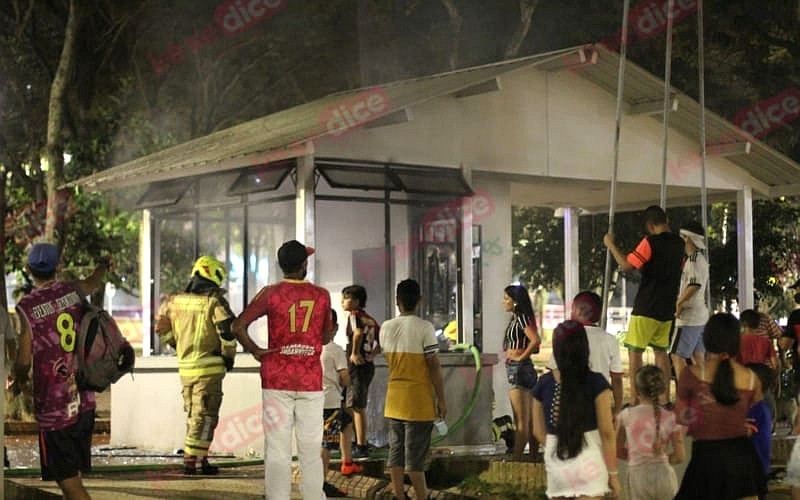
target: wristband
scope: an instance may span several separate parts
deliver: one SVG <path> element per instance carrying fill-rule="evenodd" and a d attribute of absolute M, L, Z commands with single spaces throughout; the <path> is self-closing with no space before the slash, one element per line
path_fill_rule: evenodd
<path fill-rule="evenodd" d="M 608 471 L 608 474 L 611 475 L 618 475 L 618 471 Z"/>

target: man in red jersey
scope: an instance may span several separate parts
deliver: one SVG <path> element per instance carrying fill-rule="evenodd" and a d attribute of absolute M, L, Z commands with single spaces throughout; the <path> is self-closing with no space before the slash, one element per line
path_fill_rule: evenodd
<path fill-rule="evenodd" d="M 322 461 L 319 452 L 319 446 L 322 439 L 322 416 L 324 405 L 320 356 L 323 344 L 323 334 L 332 328 L 330 297 L 328 291 L 305 280 L 308 256 L 315 250 L 291 239 L 278 249 L 278 263 L 285 276 L 280 283 L 264 287 L 234 322 L 232 328 L 238 340 L 261 364 L 263 419 L 265 434 L 265 491 L 267 499 L 288 499 L 291 493 L 292 429 L 295 433 L 302 475 L 301 489 L 304 498 L 324 498 Z M 267 315 L 269 344 L 267 349 L 259 348 L 247 333 L 247 326 L 263 315 Z"/>

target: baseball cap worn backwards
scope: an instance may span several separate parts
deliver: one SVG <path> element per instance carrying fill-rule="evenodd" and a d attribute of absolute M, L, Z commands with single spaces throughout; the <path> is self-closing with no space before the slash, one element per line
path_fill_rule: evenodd
<path fill-rule="evenodd" d="M 296 240 L 291 240 L 284 243 L 278 250 L 278 259 L 279 265 L 283 268 L 294 268 L 298 266 L 315 252 L 313 247 L 303 245 Z"/>
<path fill-rule="evenodd" d="M 28 267 L 32 270 L 39 273 L 50 273 L 56 270 L 59 260 L 59 250 L 55 245 L 48 243 L 37 243 L 32 246 L 28 253 Z"/>

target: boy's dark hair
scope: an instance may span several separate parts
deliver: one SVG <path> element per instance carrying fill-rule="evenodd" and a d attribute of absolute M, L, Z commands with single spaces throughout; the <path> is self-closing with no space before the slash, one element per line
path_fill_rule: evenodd
<path fill-rule="evenodd" d="M 667 224 L 668 220 L 665 212 L 660 206 L 656 205 L 650 205 L 645 211 L 644 216 L 644 220 L 645 224 L 651 224 L 656 225 L 663 224 Z"/>
<path fill-rule="evenodd" d="M 728 313 L 716 313 L 706 323 L 703 333 L 703 341 L 707 352 L 717 354 L 727 354 L 728 356 L 721 360 L 712 382 L 711 389 L 716 401 L 723 405 L 731 406 L 737 403 L 740 399 L 735 387 L 733 368 L 730 360 L 739 353 L 741 343 L 740 324 L 736 317 Z"/>
<path fill-rule="evenodd" d="M 336 329 L 330 332 L 323 332 L 323 345 L 330 343 L 334 338 L 336 334 Z M 334 326 L 338 325 L 337 314 L 335 310 L 331 307 L 330 311 L 332 322 Z"/>
<path fill-rule="evenodd" d="M 800 292 L 799 292 L 794 295 L 794 300 L 796 304 L 800 304 Z"/>
<path fill-rule="evenodd" d="M 766 393 L 774 388 L 775 380 L 775 373 L 771 367 L 761 363 L 747 363 L 745 366 L 754 372 L 759 379 L 762 387 L 762 391 Z"/>
<path fill-rule="evenodd" d="M 594 324 L 599 323 L 602 312 L 602 299 L 597 293 L 589 291 L 581 291 L 573 299 L 573 307 L 577 309 L 585 319 Z"/>
<path fill-rule="evenodd" d="M 752 309 L 748 309 L 741 312 L 739 320 L 742 324 L 750 329 L 757 329 L 760 324 L 760 317 L 759 313 Z"/>
<path fill-rule="evenodd" d="M 56 271 L 54 270 L 48 273 L 41 273 L 36 271 L 32 269 L 29 269 L 29 272 L 34 279 L 41 281 L 46 281 L 54 279 L 56 275 Z"/>
<path fill-rule="evenodd" d="M 366 291 L 364 287 L 360 285 L 350 285 L 342 289 L 342 295 L 348 297 L 358 300 L 359 304 L 359 309 L 365 309 L 367 300 L 367 295 Z"/>
<path fill-rule="evenodd" d="M 397 299 L 403 311 L 412 311 L 416 306 L 421 296 L 420 286 L 419 286 L 418 282 L 412 279 L 406 279 L 398 283 L 396 290 Z"/>

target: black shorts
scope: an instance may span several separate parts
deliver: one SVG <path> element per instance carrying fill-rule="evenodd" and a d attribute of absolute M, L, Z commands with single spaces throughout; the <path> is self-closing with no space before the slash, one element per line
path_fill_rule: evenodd
<path fill-rule="evenodd" d="M 91 471 L 91 445 L 95 416 L 95 411 L 91 410 L 80 415 L 76 423 L 68 427 L 53 431 L 39 431 L 39 442 L 40 460 L 42 479 L 60 481 L 77 476 L 79 472 L 87 473 Z"/>
<path fill-rule="evenodd" d="M 352 416 L 343 409 L 339 408 L 323 409 L 323 438 L 322 447 L 334 450 L 339 449 L 339 438 L 342 430 L 353 422 Z"/>
<path fill-rule="evenodd" d="M 369 386 L 374 376 L 374 363 L 365 363 L 361 365 L 350 364 L 349 373 L 351 380 L 351 385 L 346 388 L 345 404 L 347 408 L 354 408 L 360 410 L 366 408 L 367 404 Z"/>

